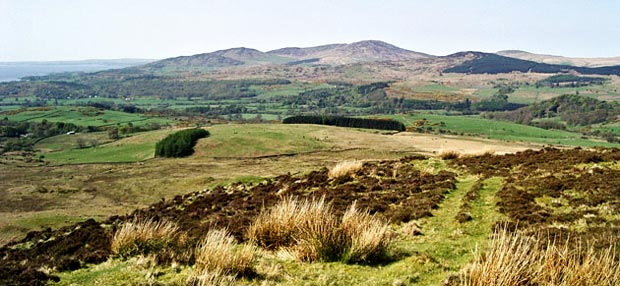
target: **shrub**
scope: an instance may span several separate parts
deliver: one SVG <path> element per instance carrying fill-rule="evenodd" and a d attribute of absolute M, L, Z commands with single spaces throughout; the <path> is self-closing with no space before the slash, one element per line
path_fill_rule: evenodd
<path fill-rule="evenodd" d="M 328 176 L 333 179 L 338 178 L 344 177 L 352 174 L 356 172 L 361 169 L 362 169 L 363 165 L 363 161 L 354 160 L 350 160 L 348 161 L 344 161 L 339 163 L 335 166 L 329 171 Z"/>
<path fill-rule="evenodd" d="M 194 152 L 193 148 L 196 144 L 197 140 L 209 136 L 209 132 L 203 129 L 190 129 L 179 131 L 169 135 L 160 141 L 156 143 L 155 150 L 155 157 L 182 157 L 191 155 Z"/>
<path fill-rule="evenodd" d="M 297 259 L 301 261 L 336 261 L 340 260 L 349 263 L 372 263 L 387 256 L 387 250 L 392 241 L 388 225 L 366 212 L 360 212 L 355 208 L 355 204 L 340 218 L 334 213 L 330 204 L 324 202 L 324 198 L 317 200 L 306 200 L 301 203 L 292 198 L 287 198 L 274 207 L 259 214 L 248 229 L 247 236 L 261 246 L 274 250 L 281 249 L 288 251 Z"/>
<path fill-rule="evenodd" d="M 554 241 L 549 242 L 545 247 L 541 247 L 534 238 L 528 237 L 517 232 L 509 232 L 505 228 L 495 231 L 493 238 L 489 242 L 488 249 L 485 254 L 476 253 L 475 261 L 464 268 L 461 274 L 461 285 L 474 286 L 483 285 L 496 286 L 539 285 L 556 285 L 560 286 L 577 285 L 620 285 L 620 264 L 617 259 L 615 248 L 610 248 L 601 252 L 596 252 L 593 247 L 581 248 L 571 248 L 568 243 L 558 244 Z"/>
<path fill-rule="evenodd" d="M 167 262 L 173 260 L 187 260 L 188 253 L 184 253 L 185 248 L 186 236 L 180 232 L 178 227 L 175 223 L 164 220 L 156 221 L 152 219 L 134 219 L 131 221 L 125 222 L 114 234 L 111 244 L 111 250 L 114 255 L 122 258 L 126 258 L 138 255 L 156 254 L 158 262 Z"/>
<path fill-rule="evenodd" d="M 238 245 L 234 237 L 225 230 L 209 230 L 202 241 L 196 246 L 195 253 L 195 270 L 202 275 L 206 272 L 213 272 L 222 273 L 227 275 L 240 276 L 249 276 L 254 275 L 253 265 L 257 258 L 257 250 L 255 246 L 247 244 Z"/>

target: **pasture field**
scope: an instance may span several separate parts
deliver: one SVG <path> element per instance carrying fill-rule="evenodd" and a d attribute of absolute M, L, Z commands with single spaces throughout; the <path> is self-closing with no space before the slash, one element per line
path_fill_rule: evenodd
<path fill-rule="evenodd" d="M 108 126 L 131 123 L 136 126 L 154 123 L 164 125 L 173 123 L 173 120 L 165 118 L 145 116 L 146 115 L 128 113 L 110 110 L 103 110 L 91 107 L 71 107 L 59 106 L 57 107 L 42 107 L 21 109 L 4 112 L 2 115 L 12 121 L 22 122 L 29 121 L 39 122 L 45 120 L 49 122 L 59 122 L 72 123 L 79 126 L 93 126 L 97 127 Z"/>
<path fill-rule="evenodd" d="M 428 112 L 418 112 L 418 113 L 407 115 L 392 115 L 388 117 L 398 120 L 404 123 L 408 126 L 415 127 L 417 122 L 421 125 L 424 119 L 429 121 L 420 126 L 424 131 L 426 127 L 431 127 L 433 132 L 437 132 L 448 131 L 453 134 L 465 135 L 499 140 L 510 141 L 531 142 L 535 143 L 557 145 L 580 146 L 589 147 L 596 146 L 616 147 L 620 145 L 609 143 L 604 141 L 584 138 L 579 133 L 560 130 L 548 130 L 535 127 L 508 122 L 482 118 L 479 116 L 448 115 Z"/>
<path fill-rule="evenodd" d="M 34 149 L 42 152 L 65 151 L 87 147 L 93 147 L 114 141 L 110 139 L 107 132 L 92 132 L 90 133 L 64 134 L 46 138 L 38 142 L 34 145 Z"/>
<path fill-rule="evenodd" d="M 152 158 L 154 157 L 155 144 L 174 130 L 164 130 L 136 133 L 130 136 L 116 141 L 100 144 L 85 148 L 66 148 L 51 152 L 44 152 L 45 159 L 56 164 L 72 164 L 95 163 L 137 162 Z M 39 142 L 35 147 L 46 149 L 58 147 L 62 144 L 68 147 L 78 145 L 72 142 L 78 139 L 64 140 L 68 137 L 72 139 L 71 135 L 58 135 Z M 107 134 L 95 133 L 91 136 L 105 141 Z M 81 134 L 74 137 L 81 138 Z"/>

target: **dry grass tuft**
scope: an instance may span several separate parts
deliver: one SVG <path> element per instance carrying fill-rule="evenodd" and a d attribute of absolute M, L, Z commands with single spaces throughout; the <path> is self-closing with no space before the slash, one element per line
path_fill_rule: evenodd
<path fill-rule="evenodd" d="M 444 160 L 458 159 L 461 155 L 457 151 L 451 150 L 444 150 L 439 153 L 438 157 Z"/>
<path fill-rule="evenodd" d="M 220 271 L 209 271 L 205 270 L 200 272 L 195 273 L 189 276 L 187 280 L 187 285 L 192 286 L 233 286 L 237 285 L 235 276 L 228 275 Z"/>
<path fill-rule="evenodd" d="M 331 169 L 329 170 L 328 177 L 334 179 L 349 176 L 362 169 L 363 165 L 363 162 L 358 160 L 346 160 L 348 161 L 343 161 L 339 163 Z"/>
<path fill-rule="evenodd" d="M 354 203 L 341 219 L 335 215 L 330 204 L 324 202 L 324 198 L 317 200 L 307 200 L 300 202 L 292 198 L 288 198 L 269 210 L 263 212 L 259 215 L 248 229 L 247 236 L 261 246 L 272 250 L 281 249 L 293 255 L 299 261 L 335 261 L 342 260 L 346 262 L 355 263 L 361 262 L 368 263 L 374 262 L 387 256 L 387 249 L 392 241 L 388 225 L 368 213 L 357 211 Z"/>
<path fill-rule="evenodd" d="M 472 286 L 479 286 L 486 285 L 490 286 L 545 285 L 567 286 L 578 285 L 620 285 L 620 264 L 617 260 L 615 248 L 610 248 L 601 252 L 596 252 L 593 247 L 572 249 L 567 243 L 561 245 L 551 242 L 545 247 L 540 247 L 533 238 L 522 235 L 516 232 L 510 232 L 505 229 L 497 230 L 489 244 L 487 252 L 483 255 L 477 252 L 475 261 L 466 267 L 461 274 L 461 285 Z"/>
<path fill-rule="evenodd" d="M 357 210 L 355 201 L 342 217 L 342 230 L 344 234 L 350 241 L 350 245 L 345 258 L 345 262 L 352 263 L 363 263 L 367 262 L 380 261 L 385 259 L 387 255 L 388 249 L 394 238 L 394 234 L 391 231 L 388 225 L 378 218 L 365 211 L 361 211 Z"/>
<path fill-rule="evenodd" d="M 195 270 L 202 275 L 206 272 L 218 272 L 228 275 L 249 277 L 255 274 L 253 266 L 257 259 L 257 251 L 256 247 L 250 244 L 238 244 L 233 236 L 229 234 L 226 230 L 209 230 L 202 241 L 196 247 L 195 252 Z"/>
<path fill-rule="evenodd" d="M 125 222 L 114 234 L 111 244 L 111 249 L 113 254 L 119 257 L 126 258 L 138 255 L 156 254 L 158 262 L 167 262 L 177 259 L 184 259 L 187 255 L 184 250 L 186 237 L 175 223 L 169 221 L 163 220 L 156 221 L 152 219 L 134 219 L 131 221 Z"/>

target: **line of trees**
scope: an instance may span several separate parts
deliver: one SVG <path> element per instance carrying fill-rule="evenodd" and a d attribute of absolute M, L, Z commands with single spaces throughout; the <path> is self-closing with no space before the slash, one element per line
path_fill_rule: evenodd
<path fill-rule="evenodd" d="M 156 157 L 182 157 L 191 155 L 194 151 L 194 147 L 198 139 L 204 138 L 210 136 L 209 132 L 203 129 L 196 128 L 194 129 L 189 129 L 176 132 L 167 136 L 167 137 L 156 143 L 155 154 Z"/>
<path fill-rule="evenodd" d="M 335 116 L 292 116 L 294 117 L 289 117 L 283 120 L 283 124 L 314 124 L 335 126 L 344 127 L 360 128 L 373 129 L 386 130 L 405 131 L 405 125 L 398 121 L 390 119 L 378 119 L 358 118 Z"/>

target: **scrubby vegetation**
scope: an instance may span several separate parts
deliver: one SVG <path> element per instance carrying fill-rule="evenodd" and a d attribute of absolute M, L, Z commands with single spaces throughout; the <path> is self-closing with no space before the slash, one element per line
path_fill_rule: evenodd
<path fill-rule="evenodd" d="M 129 274 L 137 262 L 146 259 L 158 261 L 148 273 L 160 273 L 148 282 L 178 286 L 168 280 L 171 276 L 190 285 L 274 284 L 297 285 L 320 279 L 335 281 L 339 284 L 384 285 L 528 285 L 612 285 L 617 283 L 619 266 L 614 252 L 618 244 L 616 179 L 620 153 L 614 149 L 588 150 L 564 150 L 548 148 L 504 155 L 487 154 L 441 158 L 410 157 L 395 161 L 365 162 L 355 175 L 330 179 L 327 168 L 301 175 L 283 175 L 254 185 L 232 184 L 178 196 L 138 210 L 126 216 L 114 217 L 102 222 L 92 221 L 62 229 L 32 232 L 24 239 L 0 248 L 4 263 L 0 270 L 9 280 L 0 280 L 7 285 L 40 285 L 53 278 L 49 273 L 61 275 L 60 285 L 101 282 L 114 285 L 109 279 L 126 279 L 135 284 L 145 280 L 143 274 Z M 73 272 L 56 272 L 65 270 L 83 268 L 88 263 L 101 263 L 110 257 L 109 262 Z M 172 227 L 161 227 L 167 221 L 175 221 Z M 497 222 L 503 226 L 490 236 Z M 463 212 L 471 216 L 464 220 L 458 215 Z M 229 226 L 229 233 L 219 226 Z M 477 244 L 480 250 L 472 253 Z"/>
<path fill-rule="evenodd" d="M 169 135 L 160 141 L 155 146 L 155 157 L 182 157 L 191 155 L 194 151 L 193 148 L 197 140 L 209 136 L 209 132 L 203 129 L 196 128 L 194 129 L 183 130 Z"/>
<path fill-rule="evenodd" d="M 404 131 L 405 127 L 404 124 L 395 120 L 385 119 L 349 118 L 351 117 L 323 116 L 292 116 L 294 117 L 289 117 L 283 120 L 283 124 L 315 124 L 336 126 L 345 127 L 362 128 L 386 130 Z"/>

